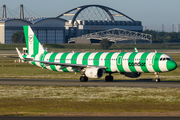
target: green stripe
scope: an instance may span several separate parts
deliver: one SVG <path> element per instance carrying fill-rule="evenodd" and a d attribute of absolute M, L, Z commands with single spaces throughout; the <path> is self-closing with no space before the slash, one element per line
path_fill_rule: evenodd
<path fill-rule="evenodd" d="M 140 62 L 144 62 L 145 62 L 145 66 L 141 66 L 142 71 L 145 72 L 149 72 L 146 65 L 148 64 L 148 60 L 146 60 L 148 55 L 149 55 L 150 52 L 146 52 L 142 54 L 141 58 L 139 58 L 143 60 L 142 61 L 140 60 Z M 144 58 L 145 61 L 143 61 Z"/>
<path fill-rule="evenodd" d="M 74 53 L 71 59 L 71 64 L 76 64 L 77 62 L 77 58 L 80 53 L 81 52 L 76 52 L 78 53 Z"/>
<path fill-rule="evenodd" d="M 99 65 L 100 57 L 101 56 L 103 52 L 99 52 L 94 56 L 93 65 L 98 66 Z"/>
<path fill-rule="evenodd" d="M 26 43 L 27 48 L 28 52 L 29 55 L 29 49 L 28 36 L 28 26 L 23 26 L 24 32 Z"/>
<path fill-rule="evenodd" d="M 39 52 L 39 42 L 36 36 L 35 35 L 34 33 L 34 39 L 33 37 L 34 40 L 33 45 L 33 49 L 34 53 L 32 54 L 38 54 Z"/>
<path fill-rule="evenodd" d="M 130 63 L 134 63 L 135 55 L 136 57 L 137 52 L 132 52 L 134 53 L 130 53 L 132 54 L 130 55 L 128 61 L 128 65 Z M 129 65 L 129 69 L 132 71 L 130 72 L 137 72 L 134 65 L 130 65 L 132 66 Z"/>
<path fill-rule="evenodd" d="M 154 60 L 153 58 L 154 61 L 153 68 L 155 72 L 161 72 L 160 67 L 159 69 L 159 65 L 160 55 L 161 57 L 162 53 L 156 53 L 155 56 Z"/>
<path fill-rule="evenodd" d="M 55 58 L 58 53 L 53 53 L 50 57 L 49 62 L 54 62 L 55 60 Z M 55 67 L 55 65 L 50 65 L 50 68 L 55 71 L 57 71 Z"/>
<path fill-rule="evenodd" d="M 76 52 L 78 53 L 74 53 L 71 59 L 71 64 L 77 64 L 77 58 L 80 53 L 81 52 Z M 75 72 L 79 72 L 79 70 L 75 70 Z"/>
<path fill-rule="evenodd" d="M 112 55 L 116 52 L 111 52 L 107 54 L 105 60 L 105 66 L 107 67 L 106 72 L 111 72 L 111 59 Z"/>
<path fill-rule="evenodd" d="M 65 63 L 65 60 L 67 56 L 69 53 L 63 53 L 60 59 L 60 63 Z M 68 68 L 64 68 L 63 70 L 62 68 L 63 72 L 70 72 L 66 69 Z"/>
<path fill-rule="evenodd" d="M 123 63 L 122 65 L 123 58 L 126 53 L 127 52 L 123 52 L 119 54 L 117 58 L 116 63 L 118 69 L 121 73 L 125 72 L 124 68 L 123 67 Z M 120 58 L 121 58 L 121 61 L 117 60 Z M 120 65 L 118 65 L 118 62 L 120 62 Z"/>
<path fill-rule="evenodd" d="M 27 56 L 28 55 L 23 55 L 23 58 L 26 58 Z"/>
<path fill-rule="evenodd" d="M 92 52 L 87 52 L 89 53 L 85 53 L 85 55 L 83 57 L 82 64 L 84 65 L 88 65 L 88 58 Z"/>

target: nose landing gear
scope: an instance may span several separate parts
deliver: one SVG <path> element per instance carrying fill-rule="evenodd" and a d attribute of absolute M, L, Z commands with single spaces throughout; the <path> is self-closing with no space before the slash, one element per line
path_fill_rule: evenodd
<path fill-rule="evenodd" d="M 155 78 L 156 83 L 160 82 L 159 73 L 157 72 L 153 73 L 156 75 L 156 80 Z"/>

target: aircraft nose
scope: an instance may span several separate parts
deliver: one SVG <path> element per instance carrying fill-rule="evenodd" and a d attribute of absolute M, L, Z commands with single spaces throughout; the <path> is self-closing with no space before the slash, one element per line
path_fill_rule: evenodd
<path fill-rule="evenodd" d="M 177 66 L 176 62 L 172 61 L 167 61 L 167 67 L 168 71 L 171 71 L 177 68 Z"/>

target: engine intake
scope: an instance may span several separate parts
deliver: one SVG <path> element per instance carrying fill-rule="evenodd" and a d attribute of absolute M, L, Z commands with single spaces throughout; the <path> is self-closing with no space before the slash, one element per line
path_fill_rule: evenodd
<path fill-rule="evenodd" d="M 94 68 L 96 67 L 92 68 L 87 68 L 85 72 L 85 75 L 90 78 L 101 78 L 102 77 L 104 73 L 103 69 L 99 68 Z"/>

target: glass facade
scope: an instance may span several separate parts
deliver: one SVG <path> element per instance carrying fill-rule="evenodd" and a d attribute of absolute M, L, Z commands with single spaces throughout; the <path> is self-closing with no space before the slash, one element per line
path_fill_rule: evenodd
<path fill-rule="evenodd" d="M 44 44 L 45 43 L 52 43 L 50 44 L 59 43 L 64 43 L 64 30 L 47 30 L 49 29 L 43 30 L 39 29 L 37 30 L 33 30 L 36 36 L 40 42 L 40 43 Z M 7 43 L 11 44 L 12 42 L 11 37 L 14 33 L 18 31 L 23 31 L 21 30 L 5 30 L 5 43 Z"/>
<path fill-rule="evenodd" d="M 21 30 L 5 30 L 5 43 L 11 44 L 12 43 L 11 36 L 18 31 L 23 31 Z"/>

